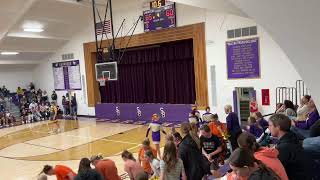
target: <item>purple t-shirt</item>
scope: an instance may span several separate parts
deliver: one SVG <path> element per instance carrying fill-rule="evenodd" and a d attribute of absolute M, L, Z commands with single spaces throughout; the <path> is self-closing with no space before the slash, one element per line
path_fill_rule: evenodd
<path fill-rule="evenodd" d="M 312 112 L 308 115 L 308 116 L 307 120 L 303 121 L 296 122 L 296 124 L 295 124 L 297 128 L 308 130 L 316 121 L 320 119 L 320 118 L 319 114 L 317 110 L 316 110 Z"/>

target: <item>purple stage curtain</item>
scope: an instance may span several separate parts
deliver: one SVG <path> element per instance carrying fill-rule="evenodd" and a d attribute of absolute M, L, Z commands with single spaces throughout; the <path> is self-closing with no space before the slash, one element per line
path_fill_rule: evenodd
<path fill-rule="evenodd" d="M 195 103 L 196 96 L 195 89 L 194 59 L 193 52 L 193 44 L 192 39 L 186 40 L 161 44 L 149 47 L 141 47 L 133 49 L 129 49 L 124 55 L 122 59 L 118 64 L 118 81 L 107 81 L 105 86 L 100 87 L 100 90 L 102 103 L 157 103 L 180 104 L 191 104 Z"/>

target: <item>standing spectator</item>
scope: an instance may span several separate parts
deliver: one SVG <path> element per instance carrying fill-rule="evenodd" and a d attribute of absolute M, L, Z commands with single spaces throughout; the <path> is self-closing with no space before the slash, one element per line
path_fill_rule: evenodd
<path fill-rule="evenodd" d="M 160 177 L 160 161 L 153 155 L 152 151 L 146 151 L 145 154 L 145 158 L 148 162 L 149 160 L 150 165 L 152 169 L 153 173 L 152 177 L 149 179 L 156 179 Z"/>
<path fill-rule="evenodd" d="M 250 103 L 250 113 L 251 117 L 254 113 L 258 112 L 258 103 L 256 102 L 256 98 L 254 97 L 252 97 Z"/>
<path fill-rule="evenodd" d="M 278 150 L 274 148 L 262 147 L 256 142 L 256 138 L 253 135 L 246 132 L 243 132 L 239 137 L 237 141 L 238 141 L 240 148 L 247 148 L 253 152 L 254 152 L 254 157 L 258 160 L 259 160 L 274 171 L 281 179 L 282 180 L 288 180 L 288 177 L 284 168 L 282 164 L 278 158 L 279 152 Z"/>
<path fill-rule="evenodd" d="M 92 169 L 90 165 L 91 163 L 89 159 L 87 158 L 82 158 L 80 161 L 79 167 L 78 170 L 78 175 L 73 179 L 76 180 L 103 180 L 102 176 L 96 170 Z"/>
<path fill-rule="evenodd" d="M 137 163 L 135 159 L 132 154 L 126 150 L 122 152 L 121 156 L 125 163 L 124 164 L 124 171 L 127 172 L 130 178 L 130 180 L 135 180 L 135 177 L 140 173 L 144 172 L 144 170 L 138 162 Z"/>
<path fill-rule="evenodd" d="M 24 91 L 20 88 L 22 87 L 18 87 L 16 92 L 18 96 L 20 102 L 21 97 L 22 98 L 24 94 Z"/>
<path fill-rule="evenodd" d="M 77 105 L 76 94 L 74 94 L 71 99 L 71 114 L 73 117 L 73 118 L 77 120 Z"/>
<path fill-rule="evenodd" d="M 104 180 L 121 180 L 120 176 L 118 175 L 118 171 L 114 161 L 113 161 L 109 159 L 102 159 L 104 158 L 100 155 L 95 155 L 93 156 L 92 156 L 90 160 L 91 160 L 92 165 L 96 167 L 94 168 L 102 175 Z"/>
<path fill-rule="evenodd" d="M 242 131 L 240 127 L 238 116 L 235 112 L 232 112 L 232 106 L 230 105 L 226 105 L 224 108 L 225 112 L 227 115 L 226 119 L 227 125 L 227 130 L 230 136 L 229 139 L 232 147 L 232 151 L 233 151 L 238 147 L 237 140 L 238 136 L 240 135 Z"/>
<path fill-rule="evenodd" d="M 181 159 L 177 158 L 176 149 L 176 147 L 174 143 L 170 141 L 169 141 L 165 144 L 163 156 L 163 160 L 160 161 L 160 167 L 161 171 L 160 176 L 160 180 L 178 180 L 180 179 L 180 175 L 182 175 L 182 180 L 187 180 L 187 179 L 183 163 Z"/>
<path fill-rule="evenodd" d="M 203 155 L 207 158 L 208 162 L 210 162 L 210 170 L 217 170 L 219 166 L 219 162 L 218 161 L 219 155 L 222 151 L 223 150 L 221 144 L 220 139 L 216 136 L 212 134 L 210 129 L 208 125 L 203 125 L 200 129 L 201 133 L 200 142 L 202 150 Z"/>
<path fill-rule="evenodd" d="M 150 146 L 150 142 L 149 139 L 145 139 L 142 143 L 142 147 L 139 149 L 138 154 L 138 161 L 142 166 L 145 172 L 150 175 L 152 174 L 152 170 L 150 166 L 150 164 L 145 157 L 145 152 L 147 151 L 151 151 L 155 157 L 156 155 L 157 157 L 157 151 Z"/>
<path fill-rule="evenodd" d="M 68 107 L 69 106 L 67 100 L 66 102 L 66 97 L 64 96 L 62 96 L 62 100 L 63 112 L 64 115 L 67 115 L 67 111 Z"/>
<path fill-rule="evenodd" d="M 74 172 L 68 167 L 61 165 L 56 165 L 53 169 L 53 167 L 49 165 L 45 165 L 42 172 L 40 173 L 45 173 L 45 174 L 50 176 L 55 175 L 57 179 L 58 180 L 73 180 L 76 175 L 76 173 Z"/>
<path fill-rule="evenodd" d="M 206 164 L 202 155 L 201 150 L 200 140 L 198 136 L 192 132 L 191 131 L 191 127 L 189 123 L 183 123 L 181 126 L 181 132 L 184 137 L 179 145 L 179 151 L 178 149 L 179 157 L 183 162 L 185 170 L 188 180 L 198 180 L 202 179 L 205 174 L 210 174 L 210 167 L 205 167 Z"/>
<path fill-rule="evenodd" d="M 30 81 L 29 88 L 31 93 L 35 93 L 35 87 L 33 83 L 31 82 Z"/>
<path fill-rule="evenodd" d="M 311 161 L 309 160 L 307 156 L 304 152 L 303 148 L 296 135 L 290 131 L 291 124 L 291 120 L 286 116 L 282 114 L 275 114 L 270 117 L 269 122 L 269 128 L 273 137 L 278 137 L 279 141 L 276 148 L 278 149 L 279 153 L 279 159 L 282 163 L 290 180 L 310 180 Z"/>
<path fill-rule="evenodd" d="M 53 91 L 51 97 L 51 98 L 53 102 L 57 102 L 57 95 L 55 91 Z"/>

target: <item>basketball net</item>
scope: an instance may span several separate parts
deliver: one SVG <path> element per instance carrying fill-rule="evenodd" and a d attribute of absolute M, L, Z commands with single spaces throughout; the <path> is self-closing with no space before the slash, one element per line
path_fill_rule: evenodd
<path fill-rule="evenodd" d="M 106 77 L 104 77 L 97 80 L 99 82 L 100 86 L 105 86 L 106 82 L 107 80 L 108 82 L 108 78 Z"/>

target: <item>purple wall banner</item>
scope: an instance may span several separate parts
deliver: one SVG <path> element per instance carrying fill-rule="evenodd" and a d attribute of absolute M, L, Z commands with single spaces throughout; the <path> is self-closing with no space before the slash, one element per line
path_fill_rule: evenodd
<path fill-rule="evenodd" d="M 102 104 L 97 104 L 95 109 L 96 117 L 100 119 L 106 119 L 113 120 L 120 119 L 121 121 L 125 121 L 132 120 L 133 123 L 137 122 L 144 121 L 150 122 L 151 120 L 152 114 L 157 113 L 161 117 L 160 121 L 164 123 L 165 122 L 173 122 L 175 123 L 188 122 L 188 117 L 191 110 L 192 104 L 136 104 L 132 103 L 128 104 L 124 103 L 119 103 L 115 104 L 111 103 L 104 103 Z"/>
<path fill-rule="evenodd" d="M 227 73 L 228 79 L 254 78 L 260 78 L 260 66 L 259 43 L 259 38 L 253 38 L 249 39 L 246 39 L 226 42 L 226 46 L 227 68 Z"/>
<path fill-rule="evenodd" d="M 72 61 L 66 61 L 62 62 L 52 63 L 53 72 L 54 80 L 54 84 L 55 90 L 81 90 L 81 79 L 80 68 L 80 64 L 79 60 L 74 60 Z"/>

